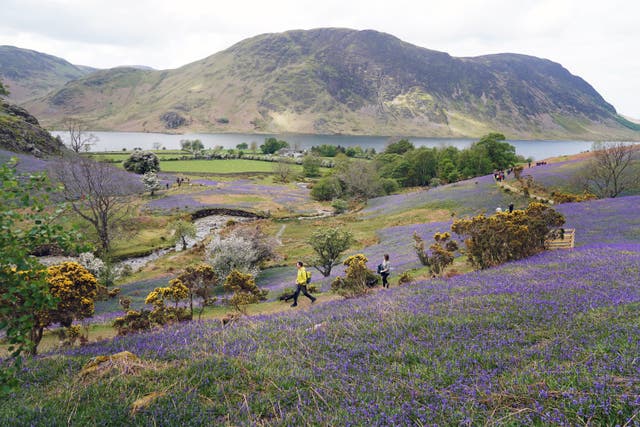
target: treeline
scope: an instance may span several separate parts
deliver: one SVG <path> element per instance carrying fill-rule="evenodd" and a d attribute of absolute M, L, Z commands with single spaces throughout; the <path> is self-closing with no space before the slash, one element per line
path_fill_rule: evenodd
<path fill-rule="evenodd" d="M 404 139 L 389 145 L 375 160 L 380 176 L 396 180 L 401 187 L 424 186 L 434 186 L 488 174 L 498 170 L 504 170 L 526 160 L 521 156 L 516 156 L 515 147 L 505 141 L 505 136 L 499 133 L 490 133 L 471 145 L 469 148 L 461 149 L 451 146 L 430 148 L 426 147 L 417 148 L 409 141 Z"/>
<path fill-rule="evenodd" d="M 376 150 L 373 148 L 368 148 L 364 149 L 359 146 L 344 147 L 340 145 L 335 145 L 323 144 L 318 146 L 314 146 L 310 149 L 312 153 L 322 157 L 335 157 L 341 154 L 351 158 L 361 158 L 372 159 L 376 154 Z"/>
<path fill-rule="evenodd" d="M 314 186 L 310 195 L 317 200 L 331 200 L 345 198 L 354 198 L 365 199 L 392 193 L 403 187 L 426 186 L 436 186 L 491 173 L 497 170 L 505 170 L 520 162 L 525 162 L 524 157 L 515 155 L 515 147 L 505 141 L 504 135 L 497 133 L 490 133 L 474 143 L 469 148 L 461 149 L 452 146 L 431 148 L 427 147 L 416 148 L 409 140 L 405 139 L 389 144 L 383 152 L 374 157 L 373 161 L 365 161 L 338 155 L 331 175 L 322 178 Z"/>

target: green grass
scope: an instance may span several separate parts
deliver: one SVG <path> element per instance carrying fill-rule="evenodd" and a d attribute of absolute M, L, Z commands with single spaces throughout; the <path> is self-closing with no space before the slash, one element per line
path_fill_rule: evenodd
<path fill-rule="evenodd" d="M 228 160 L 190 160 L 168 161 L 160 161 L 160 171 L 167 172 L 196 173 L 222 174 L 245 173 L 252 172 L 269 173 L 273 172 L 275 163 L 262 161 L 238 159 L 232 159 Z M 292 173 L 301 173 L 303 168 L 299 165 L 291 165 Z"/>

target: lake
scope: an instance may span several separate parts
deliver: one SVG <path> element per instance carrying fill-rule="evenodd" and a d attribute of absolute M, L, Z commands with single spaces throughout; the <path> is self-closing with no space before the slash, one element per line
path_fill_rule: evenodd
<path fill-rule="evenodd" d="M 265 138 L 273 136 L 286 141 L 292 146 L 298 146 L 304 150 L 322 144 L 340 145 L 345 147 L 358 145 L 363 148 L 373 148 L 378 152 L 383 151 L 389 138 L 381 136 L 312 135 L 290 134 L 275 135 L 253 134 L 172 134 L 132 132 L 97 132 L 90 132 L 97 137 L 98 141 L 91 147 L 91 151 L 121 151 L 124 147 L 128 150 L 138 147 L 144 150 L 151 149 L 156 145 L 169 149 L 180 149 L 180 140 L 189 139 L 200 139 L 206 148 L 221 146 L 225 148 L 235 148 L 237 144 L 256 142 L 258 146 L 264 142 Z M 515 140 L 514 140 L 508 140 L 509 143 L 515 146 L 517 154 L 537 160 L 563 155 L 569 155 L 589 151 L 593 143 L 592 141 Z M 425 146 L 429 147 L 454 146 L 461 149 L 469 146 L 478 139 L 414 138 L 407 138 L 417 147 Z M 60 136 L 66 143 L 68 139 L 68 132 L 53 131 L 53 136 Z"/>

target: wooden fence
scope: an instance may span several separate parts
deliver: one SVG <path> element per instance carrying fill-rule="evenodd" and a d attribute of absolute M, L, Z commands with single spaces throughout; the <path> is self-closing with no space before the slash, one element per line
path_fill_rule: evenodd
<path fill-rule="evenodd" d="M 545 245 L 546 249 L 552 250 L 559 249 L 569 249 L 574 248 L 575 240 L 575 229 L 564 229 L 564 232 L 561 238 L 553 239 L 549 239 L 545 241 Z"/>

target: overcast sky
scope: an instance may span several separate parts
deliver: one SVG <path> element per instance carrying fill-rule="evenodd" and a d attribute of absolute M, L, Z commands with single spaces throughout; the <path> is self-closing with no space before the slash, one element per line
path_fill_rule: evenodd
<path fill-rule="evenodd" d="M 259 34 L 325 27 L 340 27 L 356 29 L 373 29 L 391 34 L 407 42 L 423 47 L 446 52 L 454 56 L 473 56 L 504 52 L 528 54 L 560 63 L 572 73 L 585 79 L 622 114 L 640 119 L 640 0 L 375 0 L 359 1 L 337 0 L 211 0 L 207 1 L 187 0 L 156 1 L 148 0 L 0 0 L 0 43 L 39 51 L 61 57 L 75 64 L 104 68 L 120 65 L 146 65 L 158 69 L 175 68 L 211 55 L 242 40 Z"/>

